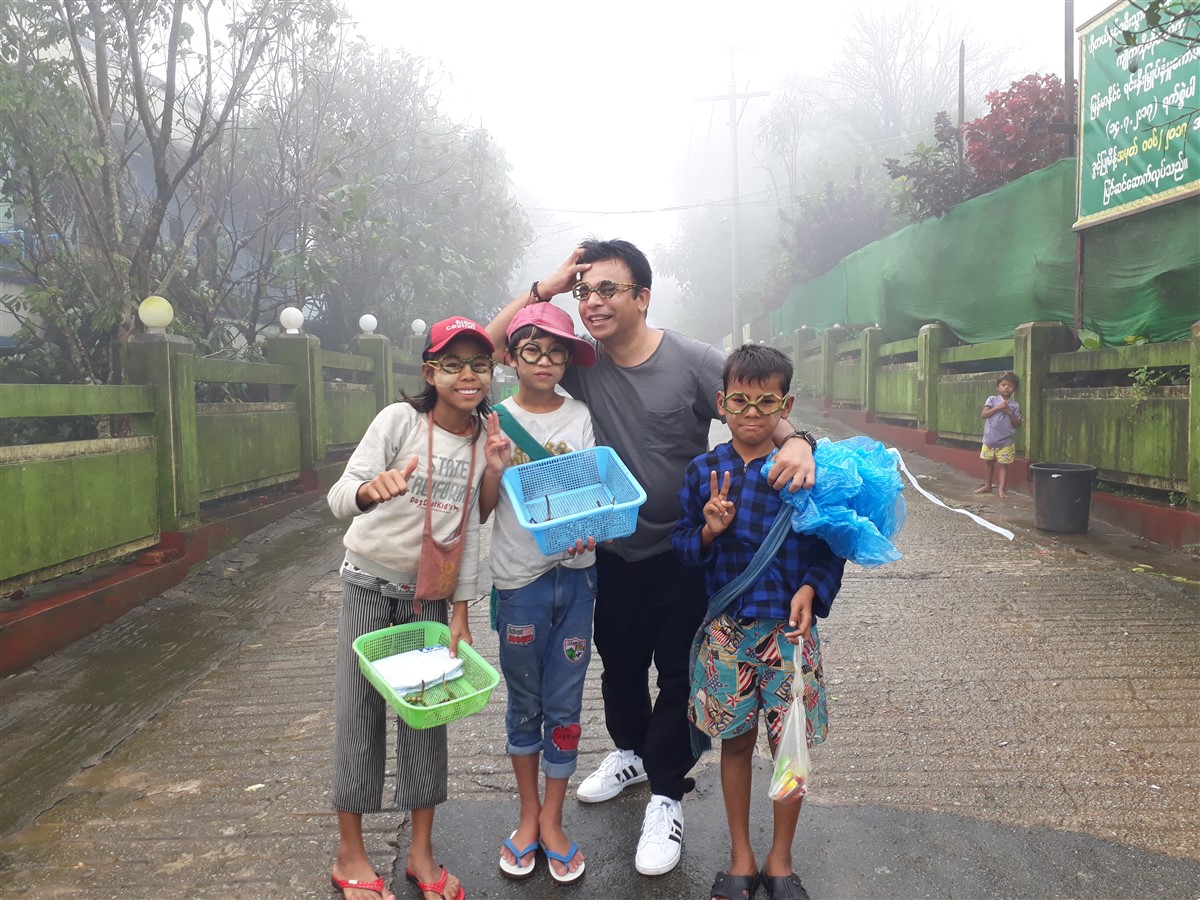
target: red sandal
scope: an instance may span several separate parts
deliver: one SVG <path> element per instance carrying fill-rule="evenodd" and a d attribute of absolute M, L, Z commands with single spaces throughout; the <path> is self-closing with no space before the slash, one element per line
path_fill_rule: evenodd
<path fill-rule="evenodd" d="M 354 889 L 379 893 L 382 898 L 385 889 L 384 878 L 378 877 L 372 881 L 365 881 L 354 879 L 340 879 L 331 874 L 331 882 L 334 888 L 340 890 L 345 898 L 346 889 Z"/>
<path fill-rule="evenodd" d="M 445 889 L 450 874 L 445 866 L 441 866 L 441 876 L 436 883 L 422 883 L 410 869 L 406 869 L 406 879 L 418 887 L 421 891 L 435 893 L 444 900 L 466 900 L 465 890 L 460 883 L 458 895 L 453 898 L 446 898 Z"/>

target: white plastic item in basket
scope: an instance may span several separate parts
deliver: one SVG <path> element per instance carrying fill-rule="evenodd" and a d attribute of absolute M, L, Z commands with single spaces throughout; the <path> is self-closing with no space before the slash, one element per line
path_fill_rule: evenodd
<path fill-rule="evenodd" d="M 513 505 L 518 521 L 532 534 L 543 553 L 549 555 L 561 552 L 574 545 L 577 540 L 592 537 L 598 542 L 627 536 L 635 531 L 638 509 L 646 499 L 645 492 L 612 449 L 607 447 L 595 447 L 509 468 L 504 474 L 502 484 Z"/>
<path fill-rule="evenodd" d="M 395 690 L 400 693 L 419 689 L 423 686 L 444 680 L 452 680 L 461 676 L 463 672 L 463 659 L 450 657 L 448 647 L 436 646 L 407 651 L 375 660 L 372 664 L 381 677 Z"/>

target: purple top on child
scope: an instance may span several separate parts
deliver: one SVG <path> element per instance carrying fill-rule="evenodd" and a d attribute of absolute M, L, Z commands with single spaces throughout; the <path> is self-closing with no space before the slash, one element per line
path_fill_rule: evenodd
<path fill-rule="evenodd" d="M 982 439 L 982 443 L 989 448 L 998 449 L 1013 444 L 1015 428 L 1009 416 L 1002 414 L 995 414 L 985 419 Z M 1001 395 L 992 395 L 987 400 L 984 407 L 991 407 L 996 405 L 1004 399 Z M 1020 406 L 1016 401 L 1009 399 L 1008 406 L 1019 419 L 1021 417 Z"/>

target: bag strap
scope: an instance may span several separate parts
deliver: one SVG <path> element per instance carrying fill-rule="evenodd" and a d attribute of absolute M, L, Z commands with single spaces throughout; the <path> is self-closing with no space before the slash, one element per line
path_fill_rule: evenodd
<path fill-rule="evenodd" d="M 433 504 L 432 497 L 434 476 L 433 449 L 434 423 L 432 413 L 427 415 L 428 445 L 425 518 L 424 523 L 424 533 L 432 537 L 432 510 Z M 451 541 L 461 538 L 465 533 L 471 498 L 471 488 L 476 459 L 476 441 L 472 442 L 470 452 L 471 456 L 469 473 L 462 502 L 462 514 L 458 528 L 451 537 Z"/>
<path fill-rule="evenodd" d="M 690 649 L 688 670 L 693 680 L 692 691 L 696 689 L 695 678 L 698 655 L 706 631 L 711 622 L 725 611 L 761 575 L 781 546 L 784 538 L 790 529 L 791 511 L 787 504 L 782 504 L 765 538 L 745 570 L 716 592 L 710 599 L 704 620 L 694 635 Z M 703 732 L 689 718 L 689 733 L 693 758 L 697 760 L 711 747 L 711 738 Z"/>
<path fill-rule="evenodd" d="M 786 504 L 782 504 L 767 535 L 745 570 L 722 588 L 710 598 L 706 616 L 706 625 L 718 616 L 752 584 L 757 580 L 776 554 L 790 528 L 791 509 Z"/>
<path fill-rule="evenodd" d="M 495 408 L 501 428 L 514 440 L 517 445 L 533 461 L 550 458 L 552 454 L 539 444 L 505 407 L 498 404 Z"/>

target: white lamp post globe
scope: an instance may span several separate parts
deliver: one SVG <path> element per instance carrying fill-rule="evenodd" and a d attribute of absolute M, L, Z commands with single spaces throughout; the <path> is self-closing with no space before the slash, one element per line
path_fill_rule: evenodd
<path fill-rule="evenodd" d="M 295 334 L 299 332 L 304 323 L 304 317 L 302 312 L 298 309 L 294 307 L 286 307 L 280 313 L 279 319 L 281 324 L 285 329 L 287 334 Z"/>
<path fill-rule="evenodd" d="M 418 318 L 413 320 L 411 328 L 414 334 L 419 336 L 425 333 L 427 326 L 426 322 L 422 319 Z"/>
<path fill-rule="evenodd" d="M 138 316 L 148 332 L 155 333 L 162 333 L 173 320 L 174 316 L 173 308 L 169 301 L 160 296 L 152 295 L 145 298 L 138 306 Z"/>
<path fill-rule="evenodd" d="M 371 314 L 364 314 L 359 321 L 359 326 L 363 333 L 368 334 L 372 334 L 375 330 L 378 324 L 377 318 Z"/>

